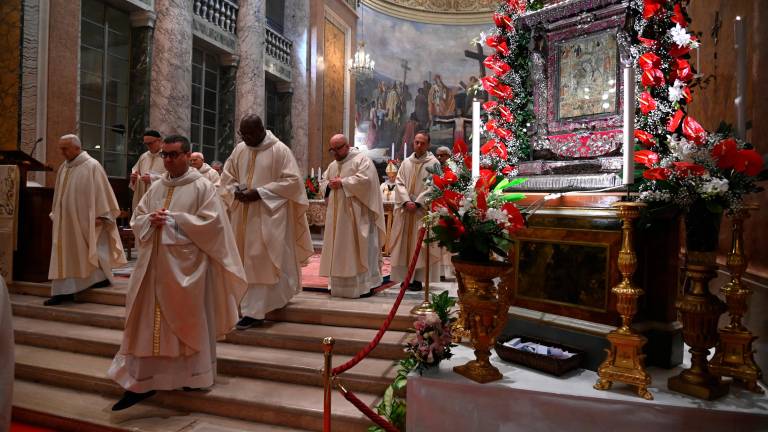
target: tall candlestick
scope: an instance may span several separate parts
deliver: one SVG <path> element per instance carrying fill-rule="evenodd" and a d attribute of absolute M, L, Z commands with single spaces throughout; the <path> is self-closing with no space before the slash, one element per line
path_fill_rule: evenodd
<path fill-rule="evenodd" d="M 390 158 L 393 159 L 395 158 L 395 146 L 394 141 L 391 145 L 391 147 Z"/>
<path fill-rule="evenodd" d="M 480 169 L 480 103 L 477 99 L 473 101 L 472 122 L 472 158 L 471 173 L 473 178 L 478 178 Z"/>
<path fill-rule="evenodd" d="M 623 185 L 634 184 L 634 130 L 635 108 L 635 75 L 634 66 L 631 62 L 629 65 L 624 67 L 623 74 L 624 85 L 623 104 Z"/>
<path fill-rule="evenodd" d="M 746 140 L 746 59 L 746 44 L 744 27 L 744 23 L 741 17 L 737 16 L 734 22 L 734 36 L 736 56 L 736 97 L 734 101 L 736 109 L 736 133 L 738 138 Z"/>

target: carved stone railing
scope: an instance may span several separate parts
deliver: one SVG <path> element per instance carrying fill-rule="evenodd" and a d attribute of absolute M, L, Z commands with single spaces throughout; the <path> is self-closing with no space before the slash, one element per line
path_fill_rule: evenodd
<path fill-rule="evenodd" d="M 271 73 L 287 81 L 291 81 L 292 50 L 293 42 L 269 27 L 265 25 L 265 69 Z"/>
<path fill-rule="evenodd" d="M 236 0 L 195 0 L 193 8 L 194 14 L 224 31 L 235 35 L 238 10 L 238 5 Z"/>

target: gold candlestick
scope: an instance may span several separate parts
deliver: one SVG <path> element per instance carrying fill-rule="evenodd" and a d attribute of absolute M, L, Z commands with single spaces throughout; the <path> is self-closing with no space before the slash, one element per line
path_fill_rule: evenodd
<path fill-rule="evenodd" d="M 424 251 L 425 265 L 424 299 L 422 303 L 412 308 L 410 312 L 411 315 L 426 315 L 434 312 L 429 298 L 430 290 L 429 279 L 430 281 L 430 255 L 429 251 L 430 245 L 428 238 L 424 240 L 422 251 Z M 425 228 L 427 233 L 427 237 L 429 237 L 430 231 L 430 225 L 425 223 Z M 414 268 L 414 278 L 416 271 Z"/>
<path fill-rule="evenodd" d="M 743 221 L 748 218 L 750 210 L 756 210 L 757 206 L 745 206 L 732 215 L 732 246 L 727 258 L 727 263 L 731 276 L 730 282 L 725 284 L 721 290 L 725 296 L 730 318 L 730 324 L 719 330 L 720 342 L 717 346 L 715 355 L 709 363 L 709 369 L 714 375 L 732 377 L 737 382 L 743 383 L 747 389 L 756 393 L 764 393 L 757 383 L 762 377 L 762 371 L 754 360 L 752 343 L 757 339 L 742 323 L 742 318 L 748 310 L 748 300 L 752 293 L 750 289 L 741 283 L 741 278 L 747 267 L 748 259 L 744 252 L 743 243 Z"/>
<path fill-rule="evenodd" d="M 637 298 L 645 292 L 632 283 L 632 277 L 637 267 L 637 256 L 634 249 L 633 232 L 633 222 L 639 217 L 640 209 L 647 204 L 635 202 L 617 202 L 612 205 L 618 208 L 618 216 L 623 222 L 623 234 L 622 245 L 618 258 L 618 266 L 623 277 L 622 281 L 611 290 L 617 296 L 617 310 L 622 318 L 622 326 L 607 335 L 610 345 L 610 349 L 606 349 L 607 357 L 598 369 L 598 380 L 593 388 L 600 390 L 606 390 L 611 388 L 613 382 L 622 382 L 636 387 L 638 395 L 648 400 L 652 400 L 654 396 L 646 389 L 651 383 L 651 378 L 645 369 L 642 348 L 647 341 L 645 337 L 634 332 L 630 327 L 633 317 L 637 311 Z"/>

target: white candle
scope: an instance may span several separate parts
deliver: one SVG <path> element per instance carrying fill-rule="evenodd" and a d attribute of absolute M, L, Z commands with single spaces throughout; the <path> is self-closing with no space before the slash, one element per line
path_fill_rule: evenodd
<path fill-rule="evenodd" d="M 315 172 L 314 168 L 311 168 L 311 171 L 310 178 L 314 178 L 315 176 Z"/>
<path fill-rule="evenodd" d="M 744 23 L 741 17 L 737 16 L 734 22 L 734 34 L 736 57 L 736 97 L 734 101 L 736 112 L 736 136 L 741 139 L 746 139 L 746 82 L 747 78 L 746 73 L 746 41 L 745 36 Z"/>
<path fill-rule="evenodd" d="M 391 150 L 390 155 L 391 159 L 394 159 L 395 157 L 395 146 L 394 141 L 391 145 Z"/>
<path fill-rule="evenodd" d="M 319 166 L 317 171 L 318 175 L 318 180 L 322 180 L 322 171 L 321 166 Z"/>
<path fill-rule="evenodd" d="M 480 169 L 480 103 L 477 99 L 473 101 L 472 122 L 472 158 L 471 173 L 473 178 L 478 178 Z"/>
<path fill-rule="evenodd" d="M 623 100 L 623 185 L 634 184 L 634 129 L 635 107 L 635 77 L 634 64 L 624 67 L 623 74 L 624 89 Z"/>
<path fill-rule="evenodd" d="M 403 145 L 403 160 L 407 159 L 408 155 L 407 154 L 407 142 L 404 142 Z"/>

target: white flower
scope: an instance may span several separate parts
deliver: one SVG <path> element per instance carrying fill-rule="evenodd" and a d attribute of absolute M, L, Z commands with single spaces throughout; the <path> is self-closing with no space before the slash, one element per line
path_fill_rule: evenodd
<path fill-rule="evenodd" d="M 669 91 L 669 95 L 668 98 L 670 102 L 674 103 L 678 101 L 684 97 L 683 91 L 685 84 L 679 80 L 676 79 L 673 85 L 668 87 Z"/>
<path fill-rule="evenodd" d="M 706 195 L 720 195 L 724 194 L 728 191 L 729 187 L 729 183 L 727 179 L 723 179 L 715 177 L 704 177 L 704 182 L 699 185 L 698 190 L 701 194 Z"/>
<path fill-rule="evenodd" d="M 679 25 L 681 24 L 676 24 L 675 27 L 670 29 L 669 34 L 670 38 L 679 46 L 683 47 L 687 46 L 691 42 L 691 38 L 684 28 Z"/>
<path fill-rule="evenodd" d="M 668 191 L 642 191 L 639 196 L 640 200 L 648 202 L 659 201 L 668 201 L 672 198 Z"/>

